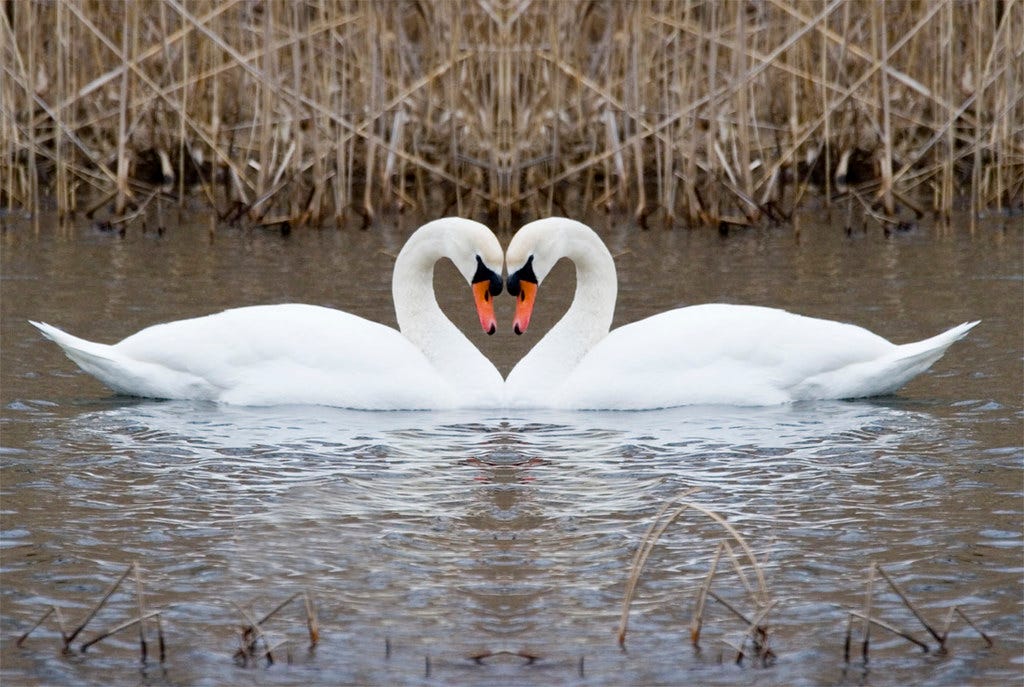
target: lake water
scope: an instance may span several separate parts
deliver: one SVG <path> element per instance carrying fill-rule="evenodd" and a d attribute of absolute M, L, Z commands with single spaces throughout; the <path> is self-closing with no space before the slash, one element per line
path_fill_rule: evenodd
<path fill-rule="evenodd" d="M 5 685 L 307 685 L 311 684 L 536 685 L 706 684 L 711 685 L 987 685 L 1019 683 L 1024 675 L 1022 606 L 1024 389 L 1024 238 L 1019 217 L 885 234 L 878 228 L 845 232 L 841 218 L 802 217 L 800 227 L 719 234 L 706 231 L 646 231 L 604 220 L 596 225 L 616 256 L 620 285 L 617 324 L 681 305 L 714 301 L 760 304 L 860 324 L 898 343 L 920 339 L 972 318 L 983 322 L 931 369 L 891 398 L 764 408 L 696 407 L 649 412 L 360 412 L 314 407 L 247 408 L 113 397 L 25 322 L 38 318 L 95 341 L 113 342 L 149 324 L 256 303 L 304 302 L 329 305 L 393 325 L 389 278 L 393 259 L 413 227 L 394 222 L 364 231 L 269 232 L 210 226 L 200 217 L 163 218 L 167 231 L 130 227 L 125 236 L 93 229 L 10 224 L 2 231 L 0 506 L 0 680 Z M 708 600 L 699 652 L 690 645 L 689 628 L 696 592 L 726 531 L 708 516 L 691 510 L 668 528 L 650 555 L 633 604 L 625 653 L 614 637 L 632 555 L 661 506 L 694 486 L 689 500 L 722 516 L 745 539 L 761 563 L 774 607 L 765 620 L 775 661 L 734 661 L 746 627 L 718 601 Z M 439 265 L 436 281 L 442 305 L 505 373 L 565 309 L 574 283 L 571 268 L 561 264 L 545 283 L 530 331 L 519 339 L 511 333 L 512 298 L 498 298 L 499 333 L 489 338 L 479 332 L 469 292 L 451 265 Z M 143 569 L 146 609 L 161 609 L 168 659 L 155 661 L 155 627 L 149 622 L 150 657 L 140 666 L 137 630 L 129 630 L 80 653 L 81 642 L 137 613 L 133 582 L 115 594 L 64 656 L 52 616 L 18 648 L 14 642 L 53 603 L 74 626 L 133 560 Z M 954 604 L 996 641 L 991 649 L 962 619 L 954 621 L 945 655 L 893 592 L 876 578 L 871 613 L 932 646 L 928 654 L 882 628 L 873 628 L 870 662 L 861 661 L 859 624 L 851 663 L 842 660 L 848 610 L 863 611 L 869 563 L 880 563 L 940 632 Z M 301 600 L 267 622 L 276 661 L 237 662 L 243 608 L 256 617 L 303 589 L 314 596 L 322 638 L 310 652 Z M 724 559 L 711 589 L 749 617 L 756 612 L 731 564 Z"/>

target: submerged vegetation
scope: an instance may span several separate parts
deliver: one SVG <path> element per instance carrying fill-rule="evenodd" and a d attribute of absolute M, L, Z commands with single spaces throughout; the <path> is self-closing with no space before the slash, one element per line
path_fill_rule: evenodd
<path fill-rule="evenodd" d="M 586 213 L 597 207 L 634 212 L 639 220 L 691 226 L 783 220 L 811 198 L 841 198 L 888 222 L 906 212 L 946 215 L 962 203 L 973 211 L 1021 208 L 1024 184 L 1024 2 L 1006 1 L 759 0 L 750 2 L 569 0 L 430 2 L 179 0 L 112 2 L 102 0 L 6 2 L 0 16 L 0 203 L 4 211 L 34 212 L 48 202 L 62 215 L 101 213 L 122 221 L 152 203 L 199 201 L 224 218 L 260 224 L 332 225 L 396 210 L 489 217 L 504 228 L 527 216 Z"/>

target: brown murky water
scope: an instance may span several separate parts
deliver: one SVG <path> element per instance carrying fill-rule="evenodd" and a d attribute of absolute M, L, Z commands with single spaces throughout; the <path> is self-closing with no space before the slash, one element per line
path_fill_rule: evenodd
<path fill-rule="evenodd" d="M 147 325 L 247 304 L 296 301 L 329 305 L 392 324 L 389 269 L 411 227 L 381 226 L 370 231 L 268 233 L 219 227 L 213 236 L 197 217 L 159 233 L 131 229 L 125 237 L 84 228 L 67 231 L 10 226 L 0 234 L 2 253 L 2 439 L 0 677 L 4 685 L 39 684 L 444 684 L 552 685 L 697 684 L 984 685 L 1018 683 L 1024 674 L 1022 604 L 1022 374 L 1024 290 L 1020 217 L 946 229 L 924 227 L 886 237 L 879 229 L 847 236 L 838 220 L 805 217 L 798 240 L 790 228 L 734 234 L 600 227 L 620 269 L 619 323 L 683 304 L 722 301 L 763 304 L 863 325 L 897 342 L 922 338 L 970 318 L 984 321 L 927 373 L 891 398 L 758 409 L 688 408 L 643 413 L 545 412 L 372 413 L 305 407 L 255 409 L 117 398 L 79 370 L 25 322 L 41 318 L 86 338 L 112 342 Z M 627 653 L 619 650 L 614 635 L 629 562 L 659 506 L 692 485 L 702 489 L 691 498 L 727 518 L 764 562 L 769 592 L 779 601 L 767 619 L 776 661 L 767 668 L 733 660 L 745 628 L 719 602 L 709 602 L 699 653 L 688 644 L 694 591 L 704 578 L 723 529 L 696 512 L 671 527 L 651 555 L 632 613 Z M 74 625 L 132 560 L 144 569 L 146 607 L 162 610 L 168 660 L 140 665 L 134 629 L 78 654 L 80 642 L 138 612 L 131 594 L 119 591 L 64 656 L 50 620 L 19 649 L 14 642 L 51 603 Z M 880 562 L 941 632 L 949 608 L 959 606 L 997 642 L 991 649 L 963 621 L 954 622 L 945 656 L 894 594 L 878 582 L 871 612 L 933 646 L 928 654 L 882 629 L 873 630 L 870 663 L 842 661 L 847 610 L 862 610 L 868 561 Z M 477 331 L 468 290 L 445 265 L 436 279 L 444 306 L 505 372 L 566 306 L 573 281 L 567 266 L 551 274 L 529 336 L 517 339 L 510 333 L 511 298 L 498 306 L 505 329 L 489 339 Z M 313 652 L 307 651 L 302 604 L 290 606 L 266 625 L 273 642 L 285 640 L 273 665 L 237 665 L 239 605 L 258 615 L 304 588 L 315 595 L 323 637 Z M 745 613 L 753 613 L 738 578 L 725 565 L 716 592 Z"/>

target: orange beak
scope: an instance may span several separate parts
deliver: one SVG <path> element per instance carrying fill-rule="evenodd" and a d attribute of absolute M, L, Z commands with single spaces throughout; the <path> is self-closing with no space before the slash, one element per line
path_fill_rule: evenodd
<path fill-rule="evenodd" d="M 490 280 L 473 283 L 472 288 L 475 302 L 481 326 L 486 333 L 490 335 L 494 334 L 497 329 L 497 323 L 494 311 L 494 304 L 493 299 L 490 293 Z"/>
<path fill-rule="evenodd" d="M 535 301 L 538 285 L 535 283 L 527 281 L 521 281 L 519 285 L 519 294 L 517 300 L 515 317 L 514 322 L 514 330 L 517 335 L 524 333 L 529 325 Z"/>

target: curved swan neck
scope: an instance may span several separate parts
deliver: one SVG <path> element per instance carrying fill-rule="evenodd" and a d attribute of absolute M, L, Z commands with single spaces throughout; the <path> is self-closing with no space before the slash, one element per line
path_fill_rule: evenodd
<path fill-rule="evenodd" d="M 544 339 L 562 339 L 559 346 L 574 357 L 573 363 L 578 361 L 588 350 L 608 333 L 612 323 L 617 295 L 617 274 L 612 256 L 600 238 L 594 231 L 582 224 L 574 223 L 563 226 L 564 241 L 560 253 L 574 263 L 576 271 L 576 287 L 573 301 L 565 314 Z"/>
<path fill-rule="evenodd" d="M 544 277 L 554 263 L 563 257 L 572 260 L 576 269 L 576 287 L 574 300 L 564 315 L 515 367 L 508 377 L 507 386 L 513 395 L 519 394 L 533 402 L 542 401 L 569 375 L 588 352 L 609 333 L 612 321 L 617 293 L 617 276 L 612 256 L 596 233 L 585 225 L 570 220 L 551 218 L 534 229 L 538 238 L 536 247 L 538 259 L 544 253 Z"/>
<path fill-rule="evenodd" d="M 436 300 L 433 284 L 434 267 L 437 261 L 447 256 L 444 237 L 445 227 L 443 223 L 433 222 L 422 227 L 411 236 L 398 255 L 394 268 L 392 282 L 392 295 L 399 330 L 417 344 L 416 336 L 435 327 L 457 329 L 444 314 Z"/>
<path fill-rule="evenodd" d="M 437 261 L 445 257 L 457 259 L 452 253 L 459 241 L 451 240 L 458 235 L 470 233 L 455 220 L 441 219 L 424 225 L 411 236 L 399 254 L 393 272 L 392 293 L 398 327 L 402 334 L 422 352 L 443 377 L 466 393 L 485 384 L 500 386 L 501 378 L 497 371 L 478 349 L 444 313 L 437 302 L 433 286 L 434 267 Z"/>
<path fill-rule="evenodd" d="M 612 256 L 605 245 L 595 232 L 587 228 L 586 231 L 575 231 L 567 246 L 566 257 L 573 261 L 576 267 L 576 288 L 573 302 L 565 317 L 582 318 L 588 325 L 577 330 L 582 336 L 585 328 L 595 333 L 599 331 L 601 337 L 609 331 L 613 319 L 617 293 L 617 274 Z"/>

